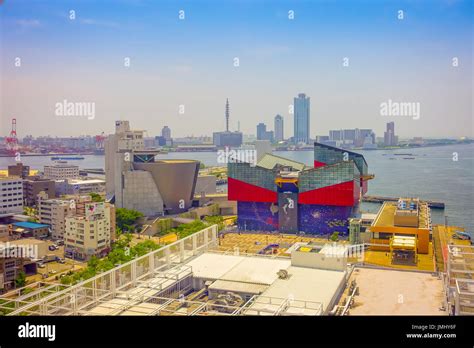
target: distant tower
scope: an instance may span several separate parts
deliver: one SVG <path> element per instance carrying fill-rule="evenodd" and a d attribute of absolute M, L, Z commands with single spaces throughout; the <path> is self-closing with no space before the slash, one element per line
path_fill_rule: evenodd
<path fill-rule="evenodd" d="M 229 118 L 230 114 L 229 109 L 229 102 L 227 98 L 226 100 L 225 114 L 226 120 L 226 132 L 229 132 Z"/>
<path fill-rule="evenodd" d="M 240 121 L 238 121 L 238 132 L 240 132 Z"/>
<path fill-rule="evenodd" d="M 300 93 L 294 100 L 294 144 L 300 143 L 309 144 L 310 138 L 310 98 L 305 95 L 304 93 Z"/>

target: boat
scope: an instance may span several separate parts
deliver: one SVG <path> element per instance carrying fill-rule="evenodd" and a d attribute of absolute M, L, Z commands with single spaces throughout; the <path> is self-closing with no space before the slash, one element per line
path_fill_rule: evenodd
<path fill-rule="evenodd" d="M 52 159 L 51 160 L 56 161 L 60 161 L 77 160 L 84 160 L 84 157 L 80 156 L 54 156 L 50 158 Z"/>

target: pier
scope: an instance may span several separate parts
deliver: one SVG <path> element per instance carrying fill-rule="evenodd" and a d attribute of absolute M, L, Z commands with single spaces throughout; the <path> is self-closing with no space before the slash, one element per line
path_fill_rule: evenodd
<path fill-rule="evenodd" d="M 390 197 L 378 196 L 363 196 L 362 199 L 363 202 L 378 203 L 382 203 L 386 201 L 394 202 L 398 202 L 399 198 Z M 433 201 L 429 200 L 425 200 L 419 199 L 422 201 L 428 203 L 429 207 L 435 209 L 444 209 L 446 205 L 442 202 Z"/>

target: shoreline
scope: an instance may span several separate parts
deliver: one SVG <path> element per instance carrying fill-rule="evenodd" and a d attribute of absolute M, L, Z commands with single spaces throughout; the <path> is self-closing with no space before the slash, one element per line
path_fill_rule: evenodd
<path fill-rule="evenodd" d="M 420 146 L 409 146 L 397 147 L 385 148 L 363 149 L 361 148 L 347 149 L 347 151 L 393 151 L 409 149 L 416 149 L 438 147 L 453 145 L 468 145 L 474 143 L 474 141 L 467 141 L 469 142 L 464 142 L 440 144 L 431 144 Z M 48 154 L 26 153 L 24 154 L 20 153 L 20 156 L 27 157 L 41 157 L 66 156 L 105 156 L 105 154 L 85 153 L 52 153 Z M 290 152 L 309 151 L 313 151 L 312 147 L 307 149 L 299 149 L 295 150 L 283 149 L 272 149 L 272 152 Z M 213 151 L 170 151 L 167 153 L 162 154 L 177 153 L 208 153 Z M 15 155 L 0 154 L 0 158 L 15 158 Z"/>

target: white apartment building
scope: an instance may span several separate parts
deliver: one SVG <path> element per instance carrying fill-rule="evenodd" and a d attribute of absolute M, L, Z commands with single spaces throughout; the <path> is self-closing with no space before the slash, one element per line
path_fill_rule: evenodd
<path fill-rule="evenodd" d="M 23 213 L 23 183 L 20 177 L 9 176 L 11 177 L 0 177 L 0 216 L 4 215 L 4 216 Z"/>
<path fill-rule="evenodd" d="M 101 257 L 106 255 L 110 250 L 111 242 L 115 235 L 115 209 L 113 205 L 102 202 L 78 203 L 76 209 L 76 214 L 73 216 L 66 217 L 66 225 L 64 237 L 65 250 L 65 254 L 72 257 L 84 260 L 88 260 L 93 256 Z"/>
<path fill-rule="evenodd" d="M 45 224 L 49 224 L 51 231 L 51 235 L 53 239 L 63 239 L 64 234 L 65 230 L 65 219 L 68 215 L 72 213 L 71 205 L 69 201 L 62 200 L 56 199 L 38 199 L 38 208 L 39 222 Z"/>
<path fill-rule="evenodd" d="M 52 239 L 63 239 L 66 226 L 66 217 L 74 215 L 76 212 L 76 205 L 82 203 L 91 201 L 91 196 L 76 196 L 69 199 L 48 199 L 48 195 L 42 192 L 38 196 L 38 214 L 40 222 L 41 223 L 50 225 Z"/>
<path fill-rule="evenodd" d="M 69 178 L 73 179 L 79 177 L 79 166 L 65 163 L 55 163 L 57 164 L 44 166 L 44 177 L 49 179 L 58 180 L 64 180 Z"/>

